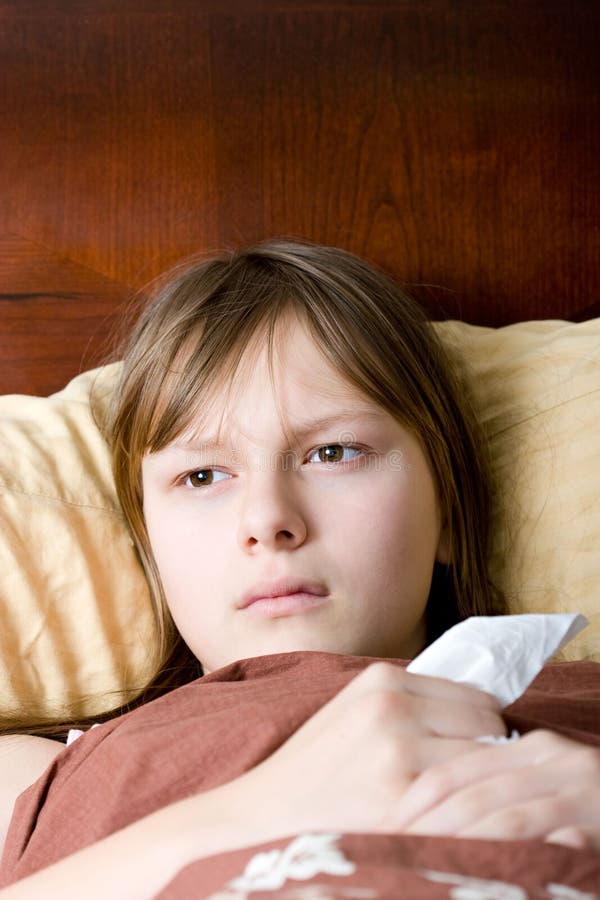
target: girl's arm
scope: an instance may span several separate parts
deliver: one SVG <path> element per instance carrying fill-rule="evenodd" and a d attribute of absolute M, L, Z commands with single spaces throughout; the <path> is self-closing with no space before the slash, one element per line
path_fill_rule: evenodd
<path fill-rule="evenodd" d="M 83 892 L 87 900 L 103 900 L 107 897 L 118 897 L 124 900 L 144 900 L 160 892 L 186 864 L 209 855 L 267 840 L 272 836 L 267 828 L 261 831 L 259 825 L 243 814 L 251 809 L 246 775 L 208 792 L 173 803 L 95 843 L 0 891 L 2 900 L 33 900 L 37 898 L 59 897 L 63 900 L 80 900 Z"/>
<path fill-rule="evenodd" d="M 545 732 L 534 732 L 514 744 L 492 747 L 473 743 L 474 736 L 506 733 L 496 703 L 487 695 L 443 680 L 412 675 L 393 665 L 377 663 L 364 670 L 265 761 L 230 783 L 172 804 L 1 891 L 2 900 L 60 897 L 64 900 L 80 900 L 82 885 L 89 900 L 111 896 L 135 900 L 158 894 L 185 865 L 207 856 L 311 830 L 341 831 L 446 833 L 450 819 L 458 835 L 507 838 L 555 835 L 572 826 L 592 841 L 600 835 L 600 751 Z"/>
<path fill-rule="evenodd" d="M 64 747 L 63 743 L 45 738 L 26 735 L 0 735 L 0 859 L 1 857 L 6 835 L 16 799 L 24 790 L 36 781 Z"/>
<path fill-rule="evenodd" d="M 402 832 L 402 811 L 402 798 L 412 780 L 415 789 L 419 788 L 413 776 L 426 768 L 426 761 L 450 757 L 461 772 L 472 767 L 471 742 L 406 733 L 401 730 L 402 712 L 386 734 L 395 738 L 396 752 L 391 756 L 389 741 L 385 738 L 383 755 L 377 737 L 384 735 L 375 715 L 367 725 L 376 724 L 377 736 L 338 709 L 331 707 L 329 721 L 333 728 L 315 731 L 315 716 L 283 747 L 255 769 L 220 788 L 176 802 L 0 892 L 2 900 L 42 900 L 56 896 L 64 900 L 79 900 L 84 884 L 86 900 L 101 900 L 114 895 L 126 900 L 143 900 L 162 891 L 185 865 L 212 854 L 244 847 L 307 830 Z M 598 771 L 583 766 L 588 788 L 587 802 L 579 797 L 575 807 L 588 810 L 590 826 L 586 833 L 600 835 L 596 800 L 600 790 Z M 468 815 L 456 833 L 493 839 L 530 837 L 534 835 L 508 833 L 515 814 L 482 833 L 468 827 Z M 557 791 L 556 772 L 547 774 L 545 788 L 538 785 L 542 801 L 559 804 L 561 794 L 569 797 L 568 780 Z M 477 750 L 487 770 L 504 754 L 495 752 L 509 747 Z M 533 751 L 536 743 L 549 751 L 547 735 L 534 732 L 522 741 Z M 512 802 L 519 807 L 519 794 L 526 790 L 531 771 L 524 772 Z M 429 828 L 413 828 L 416 833 L 449 833 L 432 821 Z M 567 826 L 572 815 L 577 821 L 577 808 L 563 809 L 562 820 Z M 587 748 L 571 742 L 571 763 Z M 548 821 L 541 820 L 534 832 L 547 835 Z M 497 793 L 491 808 L 506 807 Z M 387 702 L 379 697 L 376 701 L 384 711 Z M 563 828 L 566 844 L 572 829 Z"/>
<path fill-rule="evenodd" d="M 394 820 L 404 791 L 419 771 L 471 749 L 472 738 L 480 734 L 503 734 L 505 729 L 494 700 L 478 691 L 433 678 L 411 675 L 394 665 L 379 662 L 364 670 L 265 761 L 230 783 L 176 802 L 0 891 L 3 900 L 15 900 L 61 896 L 61 900 L 80 899 L 83 885 L 87 900 L 115 896 L 128 900 L 153 896 L 167 885 L 185 865 L 206 856 L 248 846 L 308 830 L 395 831 Z"/>

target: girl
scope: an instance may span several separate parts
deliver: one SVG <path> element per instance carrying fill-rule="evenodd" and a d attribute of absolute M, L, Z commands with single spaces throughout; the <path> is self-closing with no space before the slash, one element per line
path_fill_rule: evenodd
<path fill-rule="evenodd" d="M 345 251 L 276 240 L 246 251 L 172 272 L 141 317 L 126 351 L 109 433 L 119 496 L 153 593 L 163 666 L 143 700 L 165 695 L 95 729 L 58 756 L 54 765 L 18 804 L 1 869 L 7 897 L 78 896 L 84 878 L 87 896 L 149 897 L 157 894 L 189 861 L 309 829 L 444 834 L 494 838 L 533 837 L 600 847 L 600 750 L 549 732 L 533 731 L 516 743 L 492 748 L 472 742 L 482 734 L 504 735 L 506 728 L 495 700 L 481 692 L 438 679 L 409 675 L 394 660 L 411 658 L 445 629 L 467 615 L 502 613 L 503 603 L 486 576 L 490 487 L 486 459 L 470 409 L 424 314 L 387 278 Z M 85 795 L 89 819 L 79 815 L 75 829 L 65 827 L 65 809 L 76 809 Z M 162 792 L 156 788 L 158 764 L 169 767 L 174 753 L 179 761 Z M 249 707 L 252 723 L 235 729 Z M 131 743 L 131 735 L 144 732 L 144 745 Z M 88 877 L 102 871 L 101 883 Z"/>

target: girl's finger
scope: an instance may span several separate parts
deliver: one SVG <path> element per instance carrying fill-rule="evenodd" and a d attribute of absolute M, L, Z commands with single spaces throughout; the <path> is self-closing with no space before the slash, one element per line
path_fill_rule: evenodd
<path fill-rule="evenodd" d="M 457 792 L 413 822 L 406 830 L 410 833 L 429 834 L 452 834 L 467 837 L 498 839 L 525 839 L 544 836 L 566 825 L 600 826 L 600 783 L 588 781 L 573 765 L 573 761 L 567 754 L 537 766 L 528 766 L 487 779 Z"/>
<path fill-rule="evenodd" d="M 599 797 L 590 796 L 589 791 L 580 791 L 571 793 L 554 793 L 534 798 L 528 802 L 520 803 L 500 809 L 470 826 L 458 830 L 457 836 L 469 838 L 521 840 L 544 838 L 550 833 L 565 835 L 565 830 L 573 840 L 576 830 L 580 836 L 596 833 L 596 840 L 600 839 L 600 826 L 597 809 Z"/>
<path fill-rule="evenodd" d="M 600 854 L 600 826 L 589 827 L 570 825 L 558 829 L 548 834 L 544 841 L 551 843 L 559 844 L 577 849 L 590 850 Z"/>
<path fill-rule="evenodd" d="M 398 747 L 398 761 L 399 771 L 403 772 L 407 780 L 412 783 L 422 773 L 432 767 L 443 765 L 468 753 L 472 746 L 473 741 L 450 738 L 412 736 L 403 738 Z"/>
<path fill-rule="evenodd" d="M 483 735 L 506 736 L 506 727 L 499 713 L 484 707 L 474 707 L 470 705 L 426 696 L 416 696 L 412 694 L 404 694 L 398 705 L 397 726 L 399 733 L 420 733 L 425 735 L 466 740 L 472 740 Z"/>
<path fill-rule="evenodd" d="M 426 676 L 411 676 L 392 664 L 377 663 L 372 665 L 352 681 L 331 702 L 331 706 L 350 708 L 353 714 L 383 718 L 390 730 L 400 735 L 431 735 L 461 739 L 474 738 L 481 735 L 506 735 L 506 728 L 493 698 L 479 698 L 477 690 Z M 472 702 L 473 694 L 480 699 L 479 703 Z"/>
<path fill-rule="evenodd" d="M 381 661 L 370 665 L 345 688 L 348 689 L 350 684 L 360 683 L 366 687 L 387 687 L 405 692 L 416 696 L 463 704 L 486 709 L 496 712 L 500 712 L 500 705 L 497 699 L 492 695 L 465 684 L 460 684 L 447 679 L 410 673 L 404 669 L 391 663 Z"/>
<path fill-rule="evenodd" d="M 416 779 L 404 795 L 398 813 L 398 827 L 407 830 L 418 822 L 422 826 L 423 818 L 429 811 L 438 810 L 445 801 L 464 796 L 463 792 L 482 783 L 498 784 L 498 779 L 505 773 L 537 766 L 566 754 L 578 745 L 560 735 L 540 730 L 529 734 L 515 742 L 501 745 L 471 745 L 471 751 L 426 771 Z"/>

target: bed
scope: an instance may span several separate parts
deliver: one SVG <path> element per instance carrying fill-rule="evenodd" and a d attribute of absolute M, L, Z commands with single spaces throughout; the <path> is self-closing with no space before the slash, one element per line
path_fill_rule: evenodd
<path fill-rule="evenodd" d="M 151 669 L 152 622 L 145 583 L 118 507 L 99 424 L 118 366 L 110 352 L 125 315 L 134 315 L 152 279 L 182 257 L 238 247 L 275 235 L 308 239 L 354 251 L 393 274 L 426 306 L 454 355 L 488 433 L 499 480 L 491 570 L 509 598 L 512 612 L 583 612 L 591 624 L 562 654 L 563 665 L 600 662 L 600 382 L 597 11 L 593 2 L 390 0 L 178 2 L 62 0 L 42 9 L 30 0 L 4 0 L 1 5 L 3 147 L 0 246 L 0 501 L 4 526 L 0 539 L 0 715 L 102 716 L 115 700 L 135 696 Z M 240 877 L 253 854 L 246 850 L 216 861 L 213 869 L 185 873 L 165 897 L 203 896 L 220 897 L 396 897 L 411 865 L 408 897 L 600 897 L 599 864 L 583 851 L 537 847 L 543 867 L 534 884 L 526 874 L 530 850 L 456 842 L 452 852 L 427 839 L 375 838 L 359 847 L 349 835 L 337 844 L 325 836 L 311 845 L 274 844 L 271 851 L 330 860 L 332 872 L 263 889 Z M 354 853 L 393 869 L 379 893 L 367 881 L 342 884 L 334 870 Z M 504 860 L 525 860 L 509 879 Z M 265 870 L 280 857 L 266 856 L 256 866 Z"/>

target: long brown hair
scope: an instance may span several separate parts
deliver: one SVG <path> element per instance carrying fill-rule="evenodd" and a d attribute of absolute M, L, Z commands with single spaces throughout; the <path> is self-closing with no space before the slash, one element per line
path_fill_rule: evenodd
<path fill-rule="evenodd" d="M 271 353 L 275 328 L 283 312 L 291 307 L 302 317 L 323 354 L 346 379 L 412 431 L 420 441 L 432 471 L 450 547 L 449 565 L 435 564 L 427 609 L 428 641 L 468 615 L 488 615 L 504 611 L 502 599 L 488 579 L 487 564 L 490 510 L 490 484 L 487 451 L 468 400 L 433 327 L 420 307 L 389 277 L 359 258 L 341 249 L 288 240 L 270 240 L 247 250 L 182 264 L 158 282 L 153 298 L 140 315 L 124 350 L 122 371 L 107 428 L 117 492 L 150 586 L 158 639 L 156 678 L 128 709 L 201 675 L 200 665 L 177 632 L 167 606 L 144 522 L 141 465 L 144 454 L 158 451 L 186 430 L 211 390 L 232 380 L 248 345 L 255 337 L 264 335 Z"/>
<path fill-rule="evenodd" d="M 276 323 L 290 306 L 302 316 L 321 351 L 343 376 L 418 436 L 432 468 L 451 549 L 450 566 L 436 568 L 428 605 L 429 640 L 464 616 L 499 612 L 499 598 L 487 576 L 490 494 L 487 457 L 475 417 L 434 330 L 421 308 L 384 274 L 345 250 L 295 241 L 271 240 L 242 252 L 229 254 L 188 265 L 165 281 L 137 323 L 127 349 L 111 427 L 114 475 L 120 500 L 149 580 L 154 599 L 163 660 L 170 659 L 177 636 L 166 605 L 145 527 L 142 508 L 141 463 L 145 452 L 156 452 L 184 432 L 213 387 L 233 377 L 250 340 L 264 330 L 271 351 Z"/>

